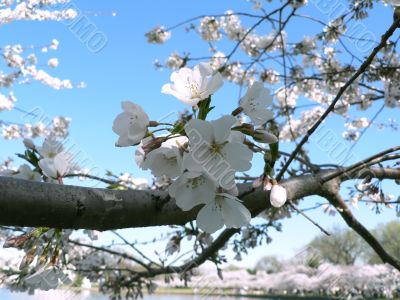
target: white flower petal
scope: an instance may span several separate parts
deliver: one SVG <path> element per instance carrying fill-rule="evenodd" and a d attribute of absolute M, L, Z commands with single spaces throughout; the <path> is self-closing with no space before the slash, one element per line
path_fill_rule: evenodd
<path fill-rule="evenodd" d="M 169 148 L 161 146 L 161 147 L 154 150 L 148 153 L 142 165 L 143 169 L 150 169 L 155 177 L 159 177 L 164 175 L 171 178 L 175 178 L 181 174 L 181 159 L 179 158 L 180 154 L 178 148 Z"/>
<path fill-rule="evenodd" d="M 202 166 L 199 164 L 197 162 L 193 157 L 193 153 L 184 153 L 182 164 L 182 171 L 187 170 L 197 172 L 202 172 L 203 170 Z"/>
<path fill-rule="evenodd" d="M 40 160 L 39 160 L 38 164 L 45 176 L 49 177 L 50 178 L 57 178 L 58 176 L 57 171 L 55 168 L 54 164 L 54 160 L 50 158 L 45 158 Z"/>
<path fill-rule="evenodd" d="M 251 118 L 252 122 L 256 125 L 261 125 L 272 119 L 273 119 L 274 115 L 273 114 L 270 110 L 262 108 L 260 108 L 256 110 L 251 112 L 245 110 L 245 113 Z"/>
<path fill-rule="evenodd" d="M 130 122 L 129 115 L 125 112 L 118 115 L 117 116 L 114 121 L 112 129 L 115 133 L 119 135 L 126 134 L 128 133 L 129 126 Z"/>
<path fill-rule="evenodd" d="M 213 181 L 202 173 L 194 172 L 186 172 L 179 177 L 169 188 L 169 192 L 170 196 L 176 199 L 176 203 L 181 209 L 185 211 L 189 210 L 198 205 L 208 203 L 215 199 L 215 191 L 216 187 Z"/>
<path fill-rule="evenodd" d="M 224 224 L 222 216 L 220 209 L 216 204 L 214 200 L 210 203 L 205 205 L 198 213 L 196 221 L 197 221 L 197 226 L 204 231 L 211 234 L 222 228 Z"/>
<path fill-rule="evenodd" d="M 118 146 L 124 147 L 134 145 L 140 143 L 141 139 L 145 136 L 147 131 L 147 127 L 149 123 L 149 117 L 140 106 L 132 102 L 128 101 L 123 101 L 121 105 L 124 112 L 118 115 L 114 120 L 112 129 L 116 134 L 120 136 L 116 144 Z"/>
<path fill-rule="evenodd" d="M 253 123 L 260 125 L 264 123 L 273 118 L 273 113 L 265 108 L 272 103 L 272 97 L 269 90 L 264 87 L 263 83 L 259 82 L 255 82 L 250 86 L 245 95 L 240 99 L 239 103 L 243 110 L 246 115 L 250 117 Z"/>
<path fill-rule="evenodd" d="M 193 119 L 188 122 L 185 127 L 185 131 L 188 137 L 190 142 L 190 146 L 195 148 L 202 144 L 206 143 L 209 145 L 211 145 L 213 138 L 213 127 L 209 122 L 197 119 Z"/>
<path fill-rule="evenodd" d="M 194 106 L 201 100 L 205 99 L 216 91 L 223 83 L 221 74 L 212 75 L 212 69 L 208 63 L 201 63 L 192 69 L 184 67 L 172 73 L 170 79 L 173 84 L 164 85 L 162 88 L 162 93 L 171 94 L 187 105 Z"/>
<path fill-rule="evenodd" d="M 221 205 L 222 215 L 224 222 L 227 228 L 239 228 L 249 223 L 251 219 L 251 215 L 248 209 L 236 199 L 226 198 L 225 197 L 221 200 Z"/>
<path fill-rule="evenodd" d="M 243 144 L 235 142 L 230 142 L 232 143 L 225 144 L 222 149 L 224 157 L 226 158 L 226 160 L 231 166 L 234 170 L 243 172 L 249 170 L 251 167 L 251 161 L 253 153 L 248 147 Z"/>
<path fill-rule="evenodd" d="M 208 91 L 210 95 L 214 94 L 217 90 L 223 86 L 224 81 L 222 76 L 220 73 L 216 73 L 208 83 L 206 88 Z"/>
<path fill-rule="evenodd" d="M 229 141 L 232 142 L 234 142 L 243 143 L 246 137 L 244 134 L 238 131 L 231 131 L 231 133 L 229 137 Z"/>
<path fill-rule="evenodd" d="M 234 116 L 230 115 L 226 115 L 216 120 L 211 122 L 212 126 L 213 126 L 214 138 L 214 142 L 218 144 L 221 144 L 227 141 L 231 133 L 231 127 L 235 124 L 237 120 Z"/>
<path fill-rule="evenodd" d="M 71 158 L 68 154 L 64 153 L 60 153 L 54 157 L 54 166 L 59 176 L 63 176 L 67 174 L 69 172 L 70 166 L 70 162 Z"/>

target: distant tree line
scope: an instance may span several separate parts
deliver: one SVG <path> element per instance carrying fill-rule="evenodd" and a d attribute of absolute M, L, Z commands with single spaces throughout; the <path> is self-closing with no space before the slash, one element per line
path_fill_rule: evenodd
<path fill-rule="evenodd" d="M 316 237 L 306 246 L 306 250 L 291 260 L 285 262 L 274 256 L 265 256 L 258 261 L 255 267 L 256 270 L 263 270 L 269 273 L 279 272 L 285 263 L 299 263 L 299 261 L 310 267 L 317 267 L 322 263 L 326 262 L 339 265 L 353 265 L 357 263 L 378 264 L 384 263 L 367 244 L 352 230 L 336 227 L 331 230 L 331 236 L 323 235 L 322 234 Z M 387 251 L 395 258 L 400 259 L 400 222 L 394 221 L 388 223 L 379 225 L 371 232 L 380 242 Z"/>

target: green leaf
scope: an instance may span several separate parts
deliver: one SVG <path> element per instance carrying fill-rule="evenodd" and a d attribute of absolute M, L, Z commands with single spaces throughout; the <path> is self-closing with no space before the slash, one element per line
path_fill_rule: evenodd
<path fill-rule="evenodd" d="M 210 109 L 211 100 L 211 96 L 209 96 L 209 97 L 205 99 L 200 101 L 198 104 L 199 109 L 198 114 L 198 119 L 202 120 L 206 120 L 206 118 L 208 114 L 214 107 L 211 107 Z"/>

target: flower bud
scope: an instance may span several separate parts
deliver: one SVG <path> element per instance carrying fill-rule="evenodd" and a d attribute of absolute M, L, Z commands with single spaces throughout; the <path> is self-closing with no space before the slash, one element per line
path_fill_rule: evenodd
<path fill-rule="evenodd" d="M 165 137 L 158 137 L 151 139 L 151 140 L 142 146 L 142 148 L 146 155 L 152 151 L 161 147 L 161 144 L 167 140 Z"/>
<path fill-rule="evenodd" d="M 285 188 L 277 184 L 275 184 L 274 186 L 273 184 L 270 194 L 270 199 L 271 205 L 277 208 L 279 208 L 283 206 L 286 203 L 287 199 L 287 193 Z"/>
<path fill-rule="evenodd" d="M 263 143 L 270 144 L 276 143 L 278 142 L 278 138 L 274 135 L 270 133 L 266 130 L 260 129 L 256 129 L 253 134 L 253 137 L 255 141 Z"/>
<path fill-rule="evenodd" d="M 234 111 L 233 110 L 231 114 L 234 116 L 236 116 L 240 114 L 243 110 L 243 108 L 241 107 L 236 108 Z"/>
<path fill-rule="evenodd" d="M 35 150 L 35 146 L 34 142 L 30 139 L 25 138 L 23 141 L 24 144 L 27 149 Z"/>
<path fill-rule="evenodd" d="M 156 121 L 149 121 L 149 122 L 148 126 L 151 127 L 156 127 L 160 124 Z"/>

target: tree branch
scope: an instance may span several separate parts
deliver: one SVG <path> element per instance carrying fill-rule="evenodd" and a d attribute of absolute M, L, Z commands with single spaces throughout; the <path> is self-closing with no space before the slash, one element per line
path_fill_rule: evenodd
<path fill-rule="evenodd" d="M 28 181 L 6 177 L 0 177 L 0 225 L 7 226 L 36 227 L 44 227 L 78 229 L 110 230 L 112 229 L 184 224 L 190 221 L 195 220 L 199 207 L 187 212 L 181 210 L 169 196 L 167 191 L 143 190 L 110 190 L 61 185 Z M 295 201 L 304 197 L 321 194 L 321 179 L 337 172 L 331 169 L 322 171 L 314 175 L 304 175 L 283 180 L 280 184 L 286 188 L 289 200 Z M 269 192 L 263 191 L 261 187 L 256 189 L 249 183 L 239 184 L 241 199 L 251 212 L 257 212 L 270 208 Z M 348 174 L 340 180 L 347 180 L 369 176 L 380 179 L 400 179 L 400 169 L 392 168 L 366 168 L 361 172 Z"/>
<path fill-rule="evenodd" d="M 293 160 L 301 150 L 304 145 L 319 126 L 335 108 L 335 106 L 345 92 L 356 80 L 359 76 L 365 72 L 374 59 L 381 49 L 383 49 L 387 44 L 387 42 L 397 29 L 400 24 L 400 19 L 396 19 L 391 26 L 381 38 L 380 44 L 374 48 L 372 52 L 359 68 L 353 75 L 340 89 L 338 93 L 322 116 L 319 119 L 307 132 L 296 148 L 293 152 L 291 156 L 280 171 L 276 178 L 278 182 L 281 179 Z"/>
<path fill-rule="evenodd" d="M 351 227 L 358 234 L 373 248 L 377 255 L 381 258 L 383 262 L 389 264 L 395 268 L 400 271 L 400 262 L 389 254 L 383 247 L 377 239 L 371 234 L 369 230 L 362 225 L 353 214 L 351 210 L 345 202 L 339 193 L 340 181 L 336 180 L 337 181 L 331 181 L 329 185 L 324 185 L 323 190 L 321 196 L 325 197 L 337 210 L 349 227 Z"/>

